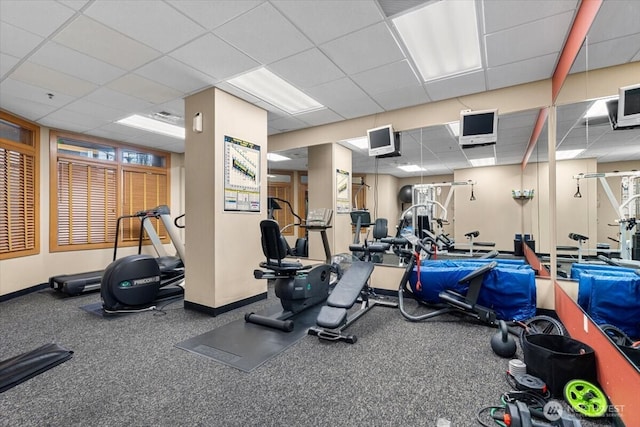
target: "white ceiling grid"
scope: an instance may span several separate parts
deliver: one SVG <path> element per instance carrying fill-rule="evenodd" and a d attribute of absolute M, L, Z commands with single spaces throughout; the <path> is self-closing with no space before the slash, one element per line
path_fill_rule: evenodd
<path fill-rule="evenodd" d="M 150 115 L 163 110 L 180 117 L 184 116 L 183 98 L 213 85 L 268 110 L 269 134 L 310 127 L 459 96 L 550 78 L 580 2 L 575 0 L 537 1 L 517 0 L 475 0 L 483 58 L 483 69 L 428 82 L 422 82 L 393 25 L 392 18 L 430 3 L 426 0 L 294 0 L 134 0 L 0 0 L 0 107 L 46 126 L 180 152 L 184 151 L 184 142 L 114 124 L 117 120 L 134 113 Z M 589 49 L 582 49 L 571 71 L 576 72 L 640 60 L 640 2 L 632 0 L 605 1 L 589 34 Z M 293 116 L 228 84 L 226 80 L 263 66 L 326 106 L 323 110 Z M 422 161 L 429 173 L 450 173 L 453 169 L 469 166 L 468 159 L 486 151 L 463 151 L 444 126 L 434 131 L 403 132 L 403 138 L 415 142 L 416 152 L 406 152 Z M 501 116 L 497 156 L 498 164 L 520 163 L 538 112 Z M 601 148 L 610 133 L 605 131 L 588 146 L 588 155 L 598 155 L 601 160 L 617 158 L 613 152 L 633 156 L 638 136 L 614 136 L 606 149 Z M 296 160 L 282 167 L 306 167 L 306 150 L 294 150 Z M 364 152 L 355 152 L 354 170 L 371 165 Z M 565 138 L 564 145 L 578 144 L 582 135 Z M 407 177 L 393 165 L 383 172 Z M 409 151 L 412 143 L 402 144 Z M 380 161 L 379 171 L 387 167 Z"/>

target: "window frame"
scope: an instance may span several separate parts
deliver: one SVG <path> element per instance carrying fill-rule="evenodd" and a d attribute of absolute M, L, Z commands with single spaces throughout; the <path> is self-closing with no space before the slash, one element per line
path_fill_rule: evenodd
<path fill-rule="evenodd" d="M 171 198 L 171 153 L 160 150 L 123 143 L 117 141 L 86 135 L 77 134 L 65 131 L 51 129 L 49 137 L 50 153 L 50 216 L 49 214 L 50 224 L 49 240 L 50 252 L 65 252 L 81 250 L 104 249 L 110 249 L 114 247 L 114 241 L 110 241 L 98 243 L 64 244 L 59 244 L 58 233 L 59 229 L 58 206 L 58 200 L 57 196 L 59 187 L 58 178 L 58 164 L 61 159 L 76 164 L 83 164 L 107 167 L 114 167 L 116 177 L 115 218 L 122 217 L 125 203 L 124 174 L 128 171 L 166 175 L 166 205 L 170 206 Z M 115 149 L 115 159 L 111 160 L 91 158 L 86 158 L 58 152 L 58 141 L 61 137 L 102 146 L 108 146 Z M 146 153 L 166 158 L 163 167 L 129 163 L 125 163 L 122 158 L 122 153 L 127 150 Z M 124 247 L 137 246 L 137 240 L 123 240 L 121 235 L 118 239 L 118 247 Z M 162 236 L 161 241 L 166 244 L 170 241 L 168 236 Z M 149 243 L 147 238 L 145 244 Z"/>
<path fill-rule="evenodd" d="M 0 260 L 11 259 L 35 255 L 40 253 L 40 127 L 36 124 L 4 111 L 0 110 L 0 119 L 12 124 L 18 126 L 31 132 L 31 144 L 22 143 L 0 138 L 0 145 L 4 150 L 16 151 L 24 155 L 33 156 L 34 165 L 33 182 L 34 218 L 33 233 L 34 237 L 33 248 L 0 253 Z M 29 231 L 25 229 L 25 234 Z"/>

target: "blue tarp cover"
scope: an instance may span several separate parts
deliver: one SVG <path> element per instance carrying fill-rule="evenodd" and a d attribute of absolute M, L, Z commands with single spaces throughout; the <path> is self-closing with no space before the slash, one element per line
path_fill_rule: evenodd
<path fill-rule="evenodd" d="M 633 339 L 640 339 L 640 276 L 607 276 L 581 275 L 580 283 L 589 279 L 591 292 L 587 312 L 596 324 L 611 324 L 622 330 Z"/>
<path fill-rule="evenodd" d="M 535 274 L 531 267 L 520 265 L 500 265 L 485 274 L 478 300 L 478 304 L 494 310 L 498 319 L 507 320 L 525 320 L 536 315 L 536 297 Z M 465 295 L 468 289 L 468 284 L 459 284 L 458 281 L 481 266 L 481 262 L 443 260 L 441 261 L 429 261 L 422 265 L 420 274 L 422 287 L 420 292 L 416 291 L 417 273 L 416 267 L 410 277 L 410 286 L 416 297 L 427 303 L 437 304 L 442 302 L 438 296 L 440 292 L 447 289 Z"/>
<path fill-rule="evenodd" d="M 622 267 L 603 265 L 580 264 L 574 263 L 571 269 L 571 278 L 579 282 L 578 295 L 578 303 L 586 312 L 588 309 L 591 290 L 591 280 L 589 279 L 581 280 L 582 275 L 610 277 L 615 276 L 638 277 L 633 269 Z"/>

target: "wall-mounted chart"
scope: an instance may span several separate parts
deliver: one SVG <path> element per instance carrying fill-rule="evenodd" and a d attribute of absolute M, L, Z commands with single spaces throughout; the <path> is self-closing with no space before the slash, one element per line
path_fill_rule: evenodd
<path fill-rule="evenodd" d="M 336 173 L 336 197 L 337 213 L 349 213 L 351 209 L 350 200 L 350 187 L 349 172 L 337 168 Z"/>
<path fill-rule="evenodd" d="M 225 135 L 224 140 L 224 211 L 239 211 L 260 212 L 260 146 L 243 140 Z"/>

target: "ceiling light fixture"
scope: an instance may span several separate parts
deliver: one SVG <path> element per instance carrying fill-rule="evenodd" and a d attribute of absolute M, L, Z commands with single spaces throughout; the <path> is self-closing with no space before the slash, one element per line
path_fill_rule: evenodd
<path fill-rule="evenodd" d="M 489 157 L 487 158 L 471 159 L 469 160 L 472 166 L 475 167 L 492 166 L 496 164 L 496 160 L 495 157 Z"/>
<path fill-rule="evenodd" d="M 617 99 L 619 97 L 611 97 L 607 98 L 599 99 L 593 102 L 583 117 L 585 119 L 597 117 L 608 116 L 608 111 L 606 105 L 607 102 L 613 99 Z"/>
<path fill-rule="evenodd" d="M 116 123 L 147 131 L 165 135 L 181 139 L 185 139 L 185 129 L 182 127 L 143 116 L 135 114 L 117 121 Z"/>
<path fill-rule="evenodd" d="M 454 138 L 458 138 L 459 136 L 459 130 L 460 122 L 458 121 L 454 121 L 456 122 L 452 122 L 446 123 L 446 125 L 453 136 Z"/>
<path fill-rule="evenodd" d="M 392 20 L 398 32 L 417 67 L 424 81 L 434 80 L 461 73 L 481 69 L 482 64 L 475 2 L 449 1 L 440 1 L 428 4 L 424 7 L 398 17 Z"/>
<path fill-rule="evenodd" d="M 228 80 L 228 83 L 292 115 L 309 112 L 321 109 L 326 107 L 321 104 L 284 80 L 263 67 Z"/>
<path fill-rule="evenodd" d="M 557 151 L 556 154 L 556 160 L 566 160 L 575 158 L 585 151 L 584 149 L 574 149 L 572 150 L 565 150 Z"/>
<path fill-rule="evenodd" d="M 274 153 L 267 153 L 267 160 L 269 161 L 273 161 L 277 162 L 281 161 L 292 160 L 288 157 L 284 156 Z"/>
<path fill-rule="evenodd" d="M 398 168 L 406 172 L 414 172 L 425 171 L 425 169 L 417 165 L 402 165 L 398 166 Z"/>
<path fill-rule="evenodd" d="M 368 148 L 368 139 L 365 135 L 361 137 L 353 138 L 341 141 L 346 143 L 356 148 L 363 150 Z"/>

